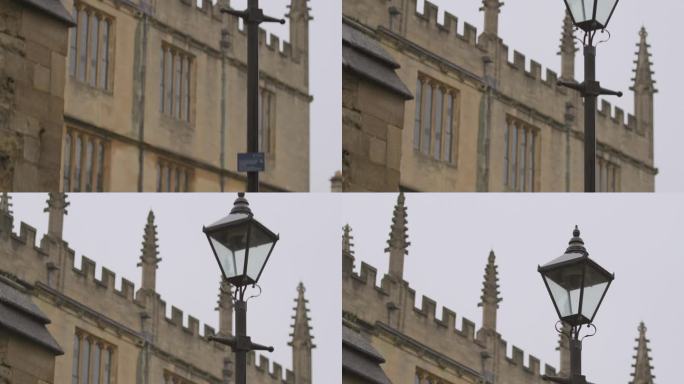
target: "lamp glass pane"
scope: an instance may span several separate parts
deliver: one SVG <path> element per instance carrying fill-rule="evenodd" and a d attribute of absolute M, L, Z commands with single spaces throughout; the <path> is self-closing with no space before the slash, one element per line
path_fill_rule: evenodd
<path fill-rule="evenodd" d="M 576 23 L 581 23 L 592 19 L 593 15 L 593 8 L 595 0 L 567 0 L 567 4 L 570 11 Z"/>
<path fill-rule="evenodd" d="M 566 289 L 554 281 L 545 277 L 556 305 L 561 317 L 566 317 L 577 313 L 579 304 L 580 288 L 571 290 Z"/>
<path fill-rule="evenodd" d="M 588 319 L 592 319 L 598 309 L 598 306 L 608 286 L 609 280 L 606 276 L 590 266 L 588 266 L 586 271 L 584 292 L 582 310 L 582 314 Z"/>
<path fill-rule="evenodd" d="M 247 225 L 240 225 L 240 226 L 222 230 L 210 234 L 209 237 L 216 253 L 219 262 L 227 278 L 230 278 L 242 275 L 244 270 L 245 256 L 247 245 Z"/>
<path fill-rule="evenodd" d="M 617 0 L 598 0 L 596 15 L 596 19 L 604 28 L 606 25 L 613 9 L 614 9 Z"/>
<path fill-rule="evenodd" d="M 261 229 L 261 228 L 253 224 L 251 233 L 250 244 L 249 257 L 247 269 L 247 276 L 256 281 L 267 260 L 275 241 L 275 239 Z"/>
<path fill-rule="evenodd" d="M 578 314 L 579 308 L 580 295 L 582 288 L 582 277 L 584 270 L 584 263 L 577 263 L 573 265 L 567 265 L 557 269 L 546 272 L 544 277 L 546 279 L 559 311 L 562 317 Z"/>

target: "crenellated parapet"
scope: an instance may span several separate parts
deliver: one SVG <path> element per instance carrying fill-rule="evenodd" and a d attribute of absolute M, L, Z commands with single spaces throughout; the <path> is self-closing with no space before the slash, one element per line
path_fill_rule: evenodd
<path fill-rule="evenodd" d="M 411 288 L 407 282 L 398 285 L 395 280 L 386 275 L 378 285 L 377 278 L 377 271 L 374 267 L 362 262 L 359 271 L 347 278 L 343 278 L 343 313 L 352 314 L 357 321 L 372 325 L 380 322 L 396 331 L 394 338 L 401 334 L 418 343 L 429 340 L 429 347 L 444 355 L 458 357 L 458 361 L 475 370 L 480 370 L 482 354 L 486 349 L 486 345 L 476 332 L 477 326 L 475 322 L 467 318 L 463 317 L 458 321 L 456 312 L 448 307 L 442 307 L 438 315 L 438 302 L 429 296 L 423 296 L 417 301 L 415 290 Z M 507 355 L 508 343 L 497 333 L 496 338 L 499 354 L 498 374 L 508 377 L 521 377 L 525 382 L 542 383 L 541 375 L 546 374 L 551 375 L 556 373 L 555 368 L 547 364 L 543 365 L 538 358 L 529 354 L 525 363 L 525 352 L 514 345 Z M 405 300 L 401 302 L 393 302 L 392 290 L 402 290 Z M 402 319 L 394 323 L 394 317 Z"/>
<path fill-rule="evenodd" d="M 295 377 L 293 371 L 286 369 L 283 373 L 283 369 L 281 365 L 275 362 L 271 363 L 270 359 L 263 355 L 257 355 L 253 350 L 247 353 L 247 360 L 248 372 L 252 371 L 260 378 L 252 378 L 248 373 L 248 383 L 251 380 L 258 380 L 262 383 L 266 378 L 274 383 L 289 384 L 295 384 Z M 249 370 L 249 367 L 254 367 L 254 370 Z"/>

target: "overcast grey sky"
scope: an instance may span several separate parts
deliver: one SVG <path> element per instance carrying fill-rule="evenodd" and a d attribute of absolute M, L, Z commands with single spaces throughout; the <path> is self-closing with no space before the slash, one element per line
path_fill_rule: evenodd
<path fill-rule="evenodd" d="M 684 160 L 679 146 L 684 140 L 684 131 L 678 113 L 680 109 L 681 91 L 684 84 L 682 70 L 684 56 L 677 42 L 682 33 L 681 16 L 684 12 L 684 2 L 672 0 L 648 1 L 630 1 L 624 0 L 619 3 L 608 28 L 612 36 L 611 40 L 597 47 L 597 78 L 605 88 L 620 90 L 625 94 L 622 98 L 609 97 L 605 99 L 629 113 L 634 111 L 632 93 L 629 89 L 632 83 L 636 46 L 639 39 L 638 32 L 642 25 L 646 27 L 654 65 L 657 93 L 655 97 L 655 165 L 661 171 L 656 180 L 656 192 L 684 191 Z M 540 62 L 544 68 L 549 68 L 560 74 L 560 59 L 557 55 L 565 6 L 562 0 L 515 0 L 505 2 L 499 17 L 499 34 L 508 46 L 511 62 L 514 49 L 526 55 L 528 70 L 530 58 Z M 483 28 L 483 13 L 478 11 L 482 0 L 432 0 L 440 9 L 439 20 L 443 21 L 443 10 L 448 10 L 459 18 L 458 32 L 463 32 L 463 21 L 478 27 L 478 34 Z M 576 78 L 583 79 L 583 57 L 580 50 L 576 58 Z M 418 9 L 423 10 L 424 0 L 418 0 Z"/>
<path fill-rule="evenodd" d="M 310 191 L 323 192 L 330 192 L 330 179 L 336 171 L 341 169 L 341 4 L 341 0 L 310 0 L 309 4 L 313 18 L 310 25 L 310 93 L 315 97 L 311 106 L 310 135 Z M 287 13 L 291 0 L 260 0 L 260 7 L 270 16 L 281 17 Z M 289 41 L 289 24 L 265 23 L 261 27 Z M 231 7 L 238 9 L 246 8 L 247 0 L 231 0 Z"/>
<path fill-rule="evenodd" d="M 406 260 L 404 277 L 416 291 L 418 308 L 423 294 L 437 301 L 437 315 L 445 305 L 457 313 L 457 325 L 464 316 L 481 325 L 481 310 L 477 307 L 482 287 L 484 270 L 490 249 L 496 252 L 502 297 L 498 317 L 498 330 L 508 342 L 508 356 L 514 344 L 525 351 L 525 362 L 529 352 L 551 365 L 559 367 L 559 357 L 555 350 L 558 340 L 554 327 L 558 318 L 536 267 L 564 253 L 575 224 L 579 226 L 590 256 L 616 276 L 594 322 L 598 330 L 596 336 L 585 340 L 583 350 L 583 371 L 593 383 L 628 383 L 631 376 L 637 326 L 642 319 L 647 327 L 657 384 L 679 382 L 681 346 L 684 341 L 680 331 L 684 310 L 681 304 L 683 260 L 681 254 L 684 225 L 684 197 L 670 194 L 650 195 L 619 195 L 607 196 L 563 195 L 409 194 L 406 198 L 410 247 Z M 378 268 L 378 281 L 387 270 L 388 255 L 383 252 L 390 229 L 391 218 L 397 195 L 392 194 L 345 194 L 342 198 L 342 219 L 338 226 L 349 223 L 353 229 L 357 272 L 362 260 Z"/>
<path fill-rule="evenodd" d="M 76 253 L 76 264 L 80 266 L 82 254 L 97 262 L 96 277 L 101 278 L 101 265 L 117 273 L 116 287 L 120 290 L 121 276 L 130 279 L 139 289 L 141 272 L 136 266 L 139 259 L 144 227 L 149 209 L 155 211 L 161 261 L 157 273 L 157 291 L 166 302 L 168 318 L 173 305 L 184 311 L 186 326 L 188 314 L 198 318 L 202 324 L 206 323 L 218 330 L 218 315 L 215 311 L 220 273 L 202 228 L 228 214 L 236 195 L 232 194 L 81 194 L 68 196 L 71 203 L 65 223 L 65 239 Z M 288 345 L 297 283 L 305 283 L 316 346 L 313 353 L 314 381 L 320 383 L 339 383 L 341 379 L 329 372 L 340 372 L 340 315 L 341 311 L 339 254 L 340 244 L 338 203 L 331 194 L 248 195 L 248 199 L 257 219 L 281 236 L 260 280 L 263 295 L 248 302 L 248 333 L 255 342 L 275 346 L 275 352 L 267 355 L 288 369 L 292 367 L 291 350 Z M 16 232 L 21 220 L 37 228 L 39 239 L 47 228 L 47 214 L 43 213 L 47 194 L 13 194 Z"/>

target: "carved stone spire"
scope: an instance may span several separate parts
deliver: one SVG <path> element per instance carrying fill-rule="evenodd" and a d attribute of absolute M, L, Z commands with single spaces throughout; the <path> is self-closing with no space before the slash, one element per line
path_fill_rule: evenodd
<path fill-rule="evenodd" d="M 49 212 L 48 235 L 58 239 L 62 239 L 63 233 L 64 216 L 68 213 L 66 209 L 70 204 L 67 200 L 67 195 L 63 193 L 56 193 L 50 192 L 47 202 L 47 206 L 44 210 L 44 212 Z"/>
<path fill-rule="evenodd" d="M 578 49 L 575 44 L 574 27 L 570 13 L 566 9 L 562 30 L 560 49 L 558 53 L 561 57 L 561 79 L 567 81 L 573 81 L 575 77 L 575 57 Z"/>
<path fill-rule="evenodd" d="M 291 0 L 290 6 L 288 4 L 289 11 L 286 17 L 289 18 L 290 30 L 290 42 L 292 46 L 293 52 L 295 58 L 308 57 L 309 47 L 309 21 L 313 19 L 310 14 L 310 9 L 308 5 L 308 0 Z"/>
<path fill-rule="evenodd" d="M 312 370 L 311 353 L 312 349 L 316 347 L 313 343 L 314 336 L 311 335 L 310 319 L 308 315 L 309 310 L 307 307 L 308 300 L 305 299 L 305 286 L 300 282 L 297 288 L 298 296 L 295 300 L 296 304 L 295 309 L 295 314 L 292 318 L 294 319 L 293 330 L 291 334 L 292 339 L 288 345 L 292 346 L 293 360 L 293 370 L 295 378 L 295 384 L 311 384 L 312 378 Z"/>
<path fill-rule="evenodd" d="M 559 376 L 564 377 L 569 376 L 570 372 L 570 345 L 568 337 L 561 334 L 559 337 L 559 341 L 558 346 L 556 349 L 560 355 Z M 562 325 L 562 330 L 566 335 L 570 333 L 570 326 L 564 322 Z"/>
<path fill-rule="evenodd" d="M 499 295 L 498 274 L 498 268 L 495 263 L 496 256 L 492 249 L 488 257 L 488 262 L 485 268 L 484 280 L 482 292 L 481 302 L 477 305 L 483 307 L 483 329 L 496 330 L 496 322 L 498 303 L 502 301 L 502 299 Z"/>
<path fill-rule="evenodd" d="M 649 51 L 650 46 L 647 42 L 648 33 L 643 26 L 639 32 L 640 40 L 637 45 L 638 49 L 636 53 L 637 57 L 634 62 L 636 66 L 634 70 L 633 86 L 630 88 L 634 93 L 636 128 L 637 132 L 641 134 L 645 134 L 651 137 L 651 148 L 652 146 L 652 135 L 654 116 L 654 95 L 657 91 L 653 77 L 654 73 L 652 69 L 651 55 Z M 651 149 L 650 158 L 652 158 L 652 147 Z"/>
<path fill-rule="evenodd" d="M 142 279 L 141 290 L 149 291 L 150 292 L 155 291 L 156 285 L 156 270 L 158 267 L 158 263 L 162 259 L 158 257 L 157 232 L 157 228 L 154 222 L 155 218 L 153 211 L 150 210 L 144 231 L 140 261 L 137 266 L 142 267 Z"/>
<path fill-rule="evenodd" d="M 655 376 L 652 373 L 653 368 L 651 365 L 651 359 L 649 355 L 650 349 L 648 346 L 649 340 L 646 336 L 646 328 L 643 322 L 641 322 L 638 328 L 639 336 L 635 341 L 637 341 L 637 346 L 635 347 L 636 355 L 634 356 L 635 360 L 633 366 L 635 371 L 631 374 L 633 378 L 630 384 L 653 384 Z"/>
<path fill-rule="evenodd" d="M 233 310 L 232 289 L 229 283 L 223 279 L 220 284 L 218 304 L 216 309 L 219 313 L 219 335 L 224 336 L 233 335 Z"/>
<path fill-rule="evenodd" d="M 483 5 L 480 9 L 480 11 L 484 11 L 484 33 L 491 35 L 498 36 L 498 20 L 500 9 L 504 3 L 499 0 L 482 0 Z"/>
<path fill-rule="evenodd" d="M 407 213 L 407 209 L 405 206 L 405 197 L 402 191 L 398 197 L 394 210 L 392 221 L 391 230 L 389 235 L 388 246 L 384 251 L 390 253 L 389 271 L 389 275 L 400 280 L 404 279 L 403 278 L 404 257 L 408 254 L 408 246 L 411 244 L 408 242 Z"/>
<path fill-rule="evenodd" d="M 342 272 L 344 277 L 349 277 L 353 273 L 354 267 L 354 260 L 355 262 L 352 239 L 354 238 L 351 235 L 352 228 L 348 224 L 343 227 L 342 246 Z"/>

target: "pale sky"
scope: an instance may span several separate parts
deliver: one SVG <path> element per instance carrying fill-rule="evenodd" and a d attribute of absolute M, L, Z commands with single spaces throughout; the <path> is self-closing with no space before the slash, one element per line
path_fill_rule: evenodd
<path fill-rule="evenodd" d="M 680 143 L 684 142 L 684 130 L 678 116 L 680 95 L 684 83 L 681 69 L 684 59 L 677 39 L 682 33 L 680 16 L 684 13 L 684 2 L 672 0 L 646 1 L 630 1 L 624 0 L 619 2 L 608 28 L 612 36 L 611 40 L 597 46 L 597 78 L 604 88 L 620 90 L 625 94 L 621 99 L 612 96 L 606 98 L 610 103 L 623 109 L 626 115 L 634 112 L 632 91 L 628 90 L 632 83 L 636 46 L 639 40 L 638 33 L 643 24 L 647 30 L 655 75 L 656 87 L 659 91 L 655 96 L 655 165 L 661 172 L 656 178 L 656 192 L 684 192 L 684 160 L 681 154 Z M 512 0 L 504 2 L 499 19 L 499 35 L 509 47 L 509 61 L 512 61 L 513 49 L 527 55 L 527 69 L 531 59 L 541 63 L 543 77 L 548 67 L 560 74 L 560 58 L 558 54 L 565 7 L 563 0 Z M 432 0 L 440 8 L 439 21 L 443 20 L 443 10 L 448 10 L 459 19 L 458 32 L 463 33 L 463 21 L 478 27 L 478 34 L 483 30 L 483 13 L 478 11 L 482 4 L 482 0 Z M 576 79 L 583 79 L 583 57 L 580 49 L 576 57 Z M 419 10 L 423 10 L 424 0 L 417 0 Z"/>
<path fill-rule="evenodd" d="M 416 307 L 420 307 L 422 294 L 437 301 L 437 317 L 445 306 L 456 312 L 459 328 L 463 316 L 482 326 L 481 310 L 478 306 L 488 254 L 492 248 L 497 256 L 502 301 L 499 308 L 497 329 L 508 343 L 508 357 L 513 344 L 525 351 L 525 365 L 530 353 L 558 369 L 557 335 L 554 326 L 558 318 L 536 267 L 564 254 L 575 225 L 579 226 L 590 256 L 609 271 L 615 273 L 615 278 L 595 319 L 598 334 L 585 340 L 583 346 L 583 372 L 592 383 L 628 383 L 631 376 L 637 326 L 642 319 L 647 326 L 656 383 L 679 383 L 681 347 L 684 339 L 680 331 L 684 310 L 681 305 L 683 259 L 681 255 L 681 236 L 684 225 L 684 197 L 671 194 L 592 196 L 581 195 L 439 194 L 406 194 L 410 245 L 405 261 L 404 278 L 416 292 Z M 357 273 L 362 260 L 378 269 L 378 282 L 387 271 L 389 257 L 385 252 L 396 194 L 345 194 L 342 198 L 342 218 L 338 226 L 349 223 L 353 229 Z"/>
<path fill-rule="evenodd" d="M 341 170 L 341 12 L 341 0 L 310 0 L 309 4 L 313 18 L 310 24 L 310 93 L 315 97 L 311 106 L 310 125 L 310 189 L 314 192 L 330 192 L 330 179 L 337 170 Z M 283 17 L 287 12 L 291 0 L 261 0 L 260 6 L 268 16 Z M 289 24 L 265 23 L 262 28 L 289 41 Z M 246 9 L 247 0 L 231 0 L 231 6 L 236 9 Z"/>
<path fill-rule="evenodd" d="M 116 288 L 120 289 L 122 276 L 134 282 L 137 290 L 140 286 L 141 270 L 137 267 L 148 210 L 153 209 L 156 216 L 161 261 L 157 273 L 157 291 L 166 302 L 168 318 L 173 305 L 184 311 L 184 324 L 187 325 L 187 316 L 191 315 L 200 320 L 200 333 L 205 323 L 218 330 L 218 314 L 215 310 L 217 300 L 220 272 L 202 228 L 227 215 L 237 194 L 75 194 L 69 196 L 70 205 L 65 222 L 64 238 L 76 254 L 76 265 L 80 266 L 82 254 L 97 262 L 96 277 L 101 278 L 101 267 L 105 266 L 117 274 Z M 261 296 L 248 301 L 248 334 L 257 343 L 274 346 L 275 352 L 265 354 L 285 368 L 292 368 L 291 350 L 288 346 L 298 282 L 305 283 L 316 346 L 313 352 L 314 381 L 320 383 L 341 382 L 329 372 L 340 372 L 341 301 L 339 283 L 341 277 L 339 264 L 340 240 L 338 228 L 339 214 L 338 204 L 332 194 L 248 194 L 247 198 L 257 219 L 281 236 L 259 282 L 263 291 Z M 15 231 L 19 231 L 19 222 L 24 221 L 38 229 L 38 240 L 46 232 L 48 216 L 44 211 L 47 194 L 14 194 Z"/>

